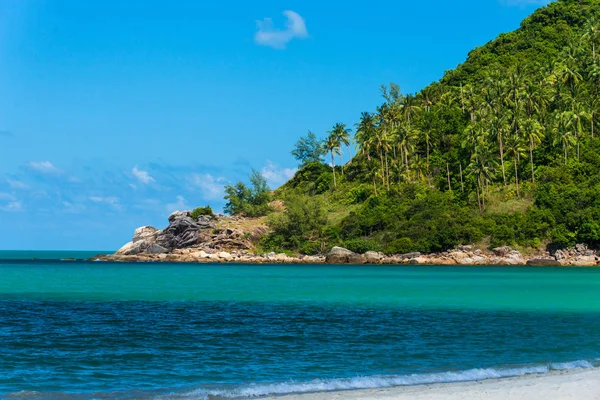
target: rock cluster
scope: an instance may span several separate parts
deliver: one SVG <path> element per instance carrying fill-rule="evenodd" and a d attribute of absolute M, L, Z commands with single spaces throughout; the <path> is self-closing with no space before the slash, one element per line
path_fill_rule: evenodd
<path fill-rule="evenodd" d="M 194 248 L 210 252 L 214 251 L 234 249 L 247 250 L 252 249 L 252 242 L 262 235 L 267 229 L 259 227 L 247 231 L 229 228 L 217 229 L 218 221 L 229 218 L 221 215 L 213 216 L 202 215 L 194 219 L 191 215 L 191 211 L 176 211 L 168 217 L 169 224 L 163 231 L 150 226 L 146 226 L 136 229 L 132 240 L 116 252 L 116 256 L 137 256 L 173 253 L 180 249 Z"/>
<path fill-rule="evenodd" d="M 449 251 L 426 255 L 416 252 L 397 255 L 386 255 L 382 253 L 370 251 L 363 254 L 358 254 L 341 247 L 334 247 L 328 254 L 321 256 L 289 255 L 281 253 L 255 254 L 254 244 L 267 232 L 267 228 L 254 220 L 240 217 L 227 217 L 222 215 L 193 217 L 190 211 L 175 212 L 168 217 L 169 224 L 163 231 L 150 226 L 144 226 L 135 230 L 132 240 L 113 255 L 99 256 L 95 259 L 114 261 L 198 262 L 213 263 L 226 263 L 233 262 L 242 263 L 347 264 L 473 265 L 530 265 L 534 266 L 573 265 L 591 266 L 600 264 L 600 258 L 584 245 L 577 245 L 570 249 L 548 252 L 531 257 L 524 256 L 518 251 L 506 246 L 494 248 L 490 251 L 477 249 L 470 245 L 463 245 Z"/>

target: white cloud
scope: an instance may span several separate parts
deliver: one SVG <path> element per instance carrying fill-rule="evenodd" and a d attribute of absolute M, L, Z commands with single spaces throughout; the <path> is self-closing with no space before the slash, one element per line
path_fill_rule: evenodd
<path fill-rule="evenodd" d="M 280 186 L 286 182 L 293 177 L 297 170 L 296 168 L 292 169 L 288 168 L 281 168 L 269 160 L 267 160 L 265 166 L 262 168 L 261 173 L 268 183 L 271 188 L 274 189 Z"/>
<path fill-rule="evenodd" d="M 9 212 L 18 212 L 23 210 L 23 207 L 21 202 L 17 201 L 12 201 L 3 206 L 0 206 L 0 211 Z"/>
<path fill-rule="evenodd" d="M 92 196 L 88 198 L 93 202 L 100 203 L 112 204 L 116 204 L 120 203 L 118 198 L 113 196 L 109 197 Z"/>
<path fill-rule="evenodd" d="M 63 207 L 62 212 L 70 214 L 77 214 L 81 213 L 86 210 L 85 206 L 81 204 L 75 204 L 70 202 L 64 201 L 62 203 Z"/>
<path fill-rule="evenodd" d="M 29 168 L 30 168 L 41 173 L 48 174 L 57 174 L 61 172 L 61 171 L 50 162 L 49 161 L 45 161 L 35 162 L 33 161 L 28 163 Z"/>
<path fill-rule="evenodd" d="M 292 39 L 297 38 L 301 39 L 308 37 L 308 33 L 304 19 L 294 11 L 287 10 L 282 13 L 286 18 L 285 29 L 278 29 L 274 28 L 272 18 L 266 18 L 261 21 L 257 21 L 257 25 L 258 29 L 254 36 L 254 40 L 256 44 L 270 47 L 278 49 L 285 49 L 286 46 Z"/>
<path fill-rule="evenodd" d="M 6 192 L 0 192 L 0 200 L 12 201 L 16 200 L 14 196 L 14 195 L 11 194 Z"/>
<path fill-rule="evenodd" d="M 151 176 L 150 176 L 148 172 L 143 170 L 138 169 L 138 166 L 135 166 L 132 171 L 132 173 L 140 182 L 144 184 L 148 184 L 152 182 L 155 182 L 155 179 Z"/>
<path fill-rule="evenodd" d="M 14 189 L 22 189 L 22 190 L 30 188 L 26 185 L 26 184 L 20 181 L 8 179 L 7 178 L 7 182 L 10 187 Z"/>
<path fill-rule="evenodd" d="M 193 174 L 189 176 L 189 182 L 200 190 L 204 200 L 222 200 L 224 195 L 224 178 L 214 178 L 211 174 L 205 173 L 207 174 Z"/>
<path fill-rule="evenodd" d="M 176 199 L 178 200 L 174 203 L 170 203 L 166 205 L 167 211 L 169 213 L 176 211 L 183 211 L 188 209 L 188 205 L 187 201 L 183 196 L 179 195 Z"/>

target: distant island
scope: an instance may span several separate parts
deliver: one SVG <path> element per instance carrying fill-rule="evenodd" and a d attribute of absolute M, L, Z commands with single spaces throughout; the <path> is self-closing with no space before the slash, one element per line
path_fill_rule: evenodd
<path fill-rule="evenodd" d="M 600 113 L 600 0 L 561 0 L 540 9 L 524 20 L 519 28 L 471 51 L 465 62 L 416 94 L 404 94 L 396 83 L 381 87 L 383 102 L 375 111 L 363 112 L 353 128 L 337 122 L 323 139 L 311 132 L 299 139 L 291 154 L 300 162 L 297 174 L 284 185 L 272 192 L 259 172 L 253 171 L 248 181 L 226 187 L 226 216 L 215 216 L 209 206 L 171 215 L 166 230 L 144 227 L 137 230 L 133 240 L 115 255 L 102 258 L 115 260 L 375 263 L 553 265 L 597 265 L 600 242 L 600 145 L 596 122 Z"/>

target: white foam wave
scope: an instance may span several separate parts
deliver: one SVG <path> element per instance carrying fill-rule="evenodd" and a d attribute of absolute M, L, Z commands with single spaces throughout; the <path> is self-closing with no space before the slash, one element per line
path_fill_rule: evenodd
<path fill-rule="evenodd" d="M 373 376 L 342 379 L 321 379 L 305 382 L 298 382 L 292 381 L 268 384 L 255 384 L 227 390 L 213 390 L 197 389 L 190 392 L 160 396 L 159 399 L 168 400 L 182 399 L 191 400 L 206 400 L 218 398 L 249 398 L 273 395 L 282 395 L 294 393 L 307 393 L 365 389 L 386 388 L 398 386 L 405 386 L 444 383 L 464 382 L 515 377 L 530 374 L 543 374 L 555 370 L 564 370 L 594 368 L 595 366 L 589 362 L 584 360 L 579 361 L 532 366 L 498 369 L 492 368 L 467 370 L 463 371 L 393 376 Z"/>

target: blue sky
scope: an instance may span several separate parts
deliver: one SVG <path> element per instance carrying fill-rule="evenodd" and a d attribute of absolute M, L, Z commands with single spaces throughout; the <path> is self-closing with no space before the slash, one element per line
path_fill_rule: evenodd
<path fill-rule="evenodd" d="M 0 0 L 0 249 L 115 249 L 130 239 L 134 228 L 148 224 L 162 228 L 170 211 L 208 204 L 221 211 L 224 185 L 245 178 L 253 167 L 262 171 L 274 188 L 293 174 L 296 163 L 289 153 L 296 140 L 310 129 L 321 136 L 337 121 L 353 125 L 362 111 L 373 110 L 380 102 L 379 85 L 396 81 L 405 92 L 415 92 L 464 60 L 469 50 L 519 26 L 521 20 L 546 2 L 533 0 L 425 1 L 332 2 L 321 0 L 203 2 L 199 1 L 108 0 L 91 2 L 76 0 Z"/>

